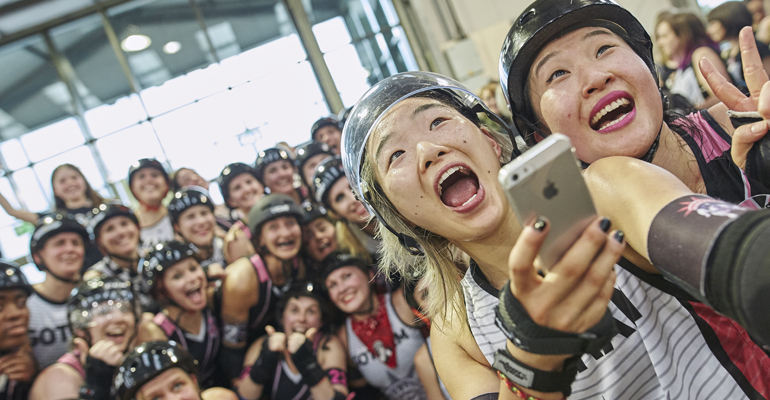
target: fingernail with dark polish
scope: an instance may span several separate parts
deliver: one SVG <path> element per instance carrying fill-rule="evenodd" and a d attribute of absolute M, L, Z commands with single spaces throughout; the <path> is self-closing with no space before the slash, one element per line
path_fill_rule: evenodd
<path fill-rule="evenodd" d="M 615 240 L 622 244 L 624 240 L 624 233 L 618 229 L 613 236 Z"/>
<path fill-rule="evenodd" d="M 540 232 L 544 230 L 547 224 L 545 220 L 541 218 L 538 218 L 534 224 L 533 227 L 536 231 Z"/>
<path fill-rule="evenodd" d="M 601 219 L 599 226 L 604 232 L 608 232 L 610 228 L 611 224 L 611 221 L 607 218 L 606 217 Z"/>

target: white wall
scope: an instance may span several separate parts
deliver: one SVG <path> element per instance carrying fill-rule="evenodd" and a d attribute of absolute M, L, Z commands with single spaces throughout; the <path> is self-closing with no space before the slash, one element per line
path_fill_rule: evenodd
<path fill-rule="evenodd" d="M 463 32 L 474 45 L 475 53 L 465 53 L 468 58 L 479 57 L 482 76 L 476 76 L 462 80 L 466 82 L 472 90 L 478 89 L 479 83 L 491 79 L 497 80 L 498 74 L 497 69 L 500 49 L 503 41 L 513 21 L 531 2 L 530 0 L 450 0 L 454 7 L 459 24 Z M 424 32 L 428 49 L 431 53 L 437 72 L 461 78 L 457 75 L 467 75 L 468 71 L 453 71 L 451 65 L 446 56 L 446 50 L 458 44 L 451 37 L 459 37 L 453 29 L 454 25 L 446 10 L 441 8 L 442 0 L 411 0 L 410 3 L 420 22 L 420 28 Z M 619 3 L 631 11 L 642 23 L 649 32 L 653 33 L 655 17 L 660 11 L 672 7 L 671 0 L 618 0 Z M 697 6 L 696 0 L 688 0 L 694 10 Z M 466 66 L 468 62 L 454 63 Z M 447 22 L 442 25 L 442 18 Z"/>

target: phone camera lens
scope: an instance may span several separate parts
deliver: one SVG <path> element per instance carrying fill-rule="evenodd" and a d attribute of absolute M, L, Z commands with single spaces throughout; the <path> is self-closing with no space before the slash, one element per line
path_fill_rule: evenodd
<path fill-rule="evenodd" d="M 517 181 L 519 177 L 518 174 L 514 174 L 512 177 L 513 182 L 514 181 Z"/>

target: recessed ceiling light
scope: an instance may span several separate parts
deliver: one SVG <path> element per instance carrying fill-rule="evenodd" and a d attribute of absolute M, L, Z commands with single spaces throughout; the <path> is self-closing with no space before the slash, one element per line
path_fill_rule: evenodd
<path fill-rule="evenodd" d="M 169 54 L 169 55 L 177 53 L 181 49 L 181 45 L 180 42 L 176 41 L 170 41 L 165 44 L 162 49 L 164 53 Z"/>
<path fill-rule="evenodd" d="M 148 36 L 139 34 L 134 34 L 125 38 L 121 43 L 121 47 L 124 51 L 129 52 L 134 52 L 143 50 L 149 47 L 151 43 L 151 40 Z"/>

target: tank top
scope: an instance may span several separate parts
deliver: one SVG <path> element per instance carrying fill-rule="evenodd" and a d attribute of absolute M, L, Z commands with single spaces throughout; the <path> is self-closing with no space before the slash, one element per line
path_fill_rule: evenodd
<path fill-rule="evenodd" d="M 679 69 L 667 78 L 666 85 L 672 93 L 679 94 L 686 98 L 691 104 L 696 105 L 703 103 L 705 100 L 702 89 L 692 66 L 691 65 L 684 69 Z"/>
<path fill-rule="evenodd" d="M 265 385 L 270 388 L 271 399 L 276 400 L 308 400 L 312 399 L 309 387 L 302 378 L 301 373 L 294 373 L 286 362 L 287 361 L 281 360 L 278 365 L 270 382 Z M 315 338 L 313 342 L 313 350 L 316 357 L 318 347 L 323 336 L 319 334 Z"/>
<path fill-rule="evenodd" d="M 168 214 L 167 214 L 153 225 L 141 228 L 140 238 L 142 242 L 140 247 L 145 250 L 161 242 L 170 241 L 174 240 L 174 232 L 172 223 Z"/>
<path fill-rule="evenodd" d="M 33 352 L 40 368 L 42 369 L 52 364 L 67 352 L 71 337 L 66 306 L 66 302 L 54 302 L 41 296 L 33 287 L 33 293 L 27 298 L 27 306 L 30 315 L 28 332 Z"/>
<path fill-rule="evenodd" d="M 125 281 L 130 281 L 139 300 L 143 312 L 149 312 L 156 313 L 159 309 L 153 297 L 149 293 L 149 289 L 142 275 L 119 266 L 109 256 L 105 256 L 102 260 L 92 266 L 89 270 L 94 270 L 106 277 L 113 277 Z"/>
<path fill-rule="evenodd" d="M 259 337 L 265 334 L 265 326 L 273 322 L 274 318 L 274 312 L 270 312 L 275 306 L 277 300 L 273 293 L 273 287 L 272 280 L 263 261 L 259 255 L 255 254 L 249 259 L 257 274 L 259 290 L 259 298 L 256 304 L 249 309 L 249 314 L 247 324 L 247 343 L 252 343 Z"/>
<path fill-rule="evenodd" d="M 694 154 L 706 187 L 707 194 L 712 197 L 754 209 L 765 208 L 767 204 L 766 195 L 770 194 L 770 188 L 766 188 L 759 182 L 746 176 L 741 169 L 734 164 L 730 155 L 731 137 L 705 109 L 674 121 L 674 124 L 684 129 L 683 133 L 680 129 L 674 130 L 683 139 Z M 688 134 L 693 128 L 696 130 L 695 134 Z"/>
<path fill-rule="evenodd" d="M 213 239 L 211 246 L 212 246 L 212 255 L 207 259 L 199 262 L 200 266 L 204 268 L 212 264 L 216 263 L 220 264 L 223 268 L 226 266 L 224 258 L 224 254 L 223 250 L 224 244 L 224 239 L 216 236 Z"/>
<path fill-rule="evenodd" d="M 595 357 L 585 353 L 579 361 L 577 378 L 573 383 L 570 400 L 591 399 L 767 399 L 770 395 L 770 363 L 766 354 L 750 340 L 744 330 L 725 317 L 715 324 L 704 321 L 694 309 L 708 307 L 679 298 L 667 292 L 682 292 L 658 275 L 648 274 L 622 259 L 623 267 L 616 265 L 617 276 L 614 294 L 609 307 L 619 332 L 612 338 L 611 344 Z M 494 308 L 498 304 L 497 291 L 488 282 L 473 260 L 461 283 L 465 299 L 468 321 L 472 334 L 488 362 L 492 364 L 495 351 L 506 347 L 506 338 L 495 324 Z"/>
<path fill-rule="evenodd" d="M 82 379 L 85 379 L 85 375 L 86 375 L 84 367 L 80 361 L 79 354 L 74 351 L 66 353 L 55 362 L 63 364 L 70 366 L 78 372 Z"/>
<path fill-rule="evenodd" d="M 396 344 L 396 356 L 397 364 L 395 368 L 391 369 L 370 352 L 366 345 L 356 336 L 352 328 L 351 316 L 345 320 L 348 343 L 348 352 L 355 365 L 369 384 L 383 391 L 386 397 L 391 400 L 420 400 L 428 398 L 417 375 L 414 363 L 414 356 L 424 342 L 422 335 L 419 329 L 404 324 L 397 315 L 391 303 L 391 293 L 386 293 L 384 301 Z"/>
<path fill-rule="evenodd" d="M 198 363 L 198 376 L 202 388 L 207 388 L 212 386 L 216 370 L 215 360 L 220 346 L 220 336 L 219 325 L 216 320 L 212 311 L 207 307 L 202 312 L 201 326 L 198 334 L 192 334 L 181 329 L 163 313 L 157 313 L 153 319 L 154 323 L 163 329 L 169 339 L 175 341 L 188 351 Z"/>

